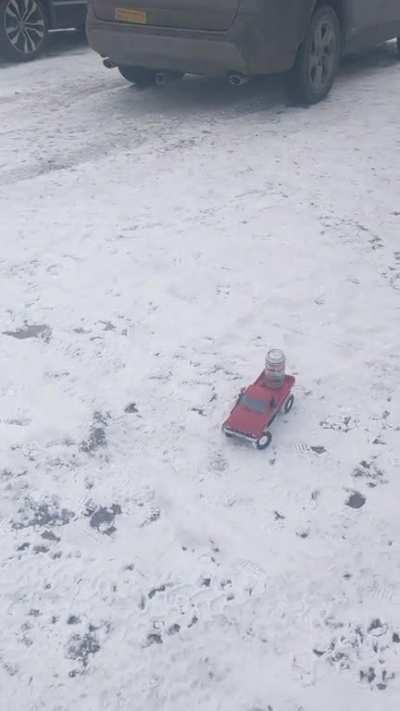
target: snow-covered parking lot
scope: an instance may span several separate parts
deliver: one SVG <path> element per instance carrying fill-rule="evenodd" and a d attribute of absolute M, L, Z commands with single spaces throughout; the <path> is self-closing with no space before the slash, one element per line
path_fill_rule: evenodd
<path fill-rule="evenodd" d="M 46 58 L 24 66 L 0 66 L 0 179 L 1 285 L 0 472 L 1 494 L 0 708 L 35 711 L 397 711 L 400 706 L 400 324 L 400 66 L 391 45 L 346 63 L 330 100 L 308 110 L 287 106 L 280 78 L 233 89 L 220 82 L 192 78 L 162 90 L 136 91 L 72 38 Z M 282 346 L 297 380 L 295 408 L 274 423 L 272 447 L 264 453 L 223 438 L 219 428 L 240 388 L 256 378 L 269 345 Z"/>

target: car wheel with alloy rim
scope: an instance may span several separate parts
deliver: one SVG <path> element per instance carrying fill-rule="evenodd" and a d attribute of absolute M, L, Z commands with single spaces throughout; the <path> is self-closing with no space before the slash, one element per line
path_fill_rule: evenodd
<path fill-rule="evenodd" d="M 332 88 L 338 69 L 342 48 L 341 26 L 337 15 L 332 6 L 327 5 L 318 8 L 312 18 L 305 38 L 299 50 L 295 64 L 290 76 L 291 89 L 296 101 L 305 105 L 315 104 L 325 98 Z"/>
<path fill-rule="evenodd" d="M 22 62 L 34 59 L 42 52 L 45 46 L 48 34 L 48 20 L 45 7 L 40 0 L 5 0 L 0 5 L 0 53 L 3 57 L 12 61 L 18 61 Z"/>

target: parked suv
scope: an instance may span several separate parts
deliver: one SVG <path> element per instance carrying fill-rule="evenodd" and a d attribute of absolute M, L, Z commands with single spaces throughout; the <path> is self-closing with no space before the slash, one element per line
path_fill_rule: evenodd
<path fill-rule="evenodd" d="M 326 96 L 332 87 L 342 52 L 359 49 L 400 36 L 400 0 L 90 0 L 88 20 L 89 43 L 104 59 L 107 67 L 117 66 L 127 80 L 141 87 L 190 73 L 212 76 L 226 75 L 233 84 L 240 84 L 252 76 L 291 71 L 291 84 L 299 100 L 306 103 L 315 103 Z"/>
<path fill-rule="evenodd" d="M 0 56 L 13 61 L 28 61 L 36 58 L 45 48 L 49 30 L 54 29 L 76 28 L 84 30 L 87 10 L 86 0 L 0 0 Z"/>

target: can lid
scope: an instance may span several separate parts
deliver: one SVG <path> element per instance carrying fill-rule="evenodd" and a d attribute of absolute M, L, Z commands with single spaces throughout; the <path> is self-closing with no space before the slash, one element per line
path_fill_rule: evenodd
<path fill-rule="evenodd" d="M 281 363 L 285 360 L 285 356 L 282 350 L 277 348 L 274 348 L 270 349 L 267 355 L 267 360 L 272 363 Z"/>

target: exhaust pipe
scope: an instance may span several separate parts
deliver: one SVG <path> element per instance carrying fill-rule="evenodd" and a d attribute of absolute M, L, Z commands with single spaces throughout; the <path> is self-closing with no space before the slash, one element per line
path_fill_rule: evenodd
<path fill-rule="evenodd" d="M 116 67 L 116 64 L 111 60 L 112 59 L 107 58 L 103 59 L 103 63 L 104 67 L 108 69 L 112 69 Z"/>
<path fill-rule="evenodd" d="M 178 72 L 168 71 L 163 72 L 157 72 L 155 79 L 155 83 L 157 87 L 165 87 L 170 83 L 179 79 L 182 78 L 182 74 Z"/>
<path fill-rule="evenodd" d="M 246 76 L 242 74 L 236 73 L 232 73 L 228 75 L 228 81 L 231 86 L 235 87 L 239 87 L 249 82 L 249 77 Z"/>
<path fill-rule="evenodd" d="M 167 74 L 163 72 L 160 72 L 156 74 L 155 81 L 156 86 L 161 87 L 165 87 L 169 82 L 169 78 Z"/>

